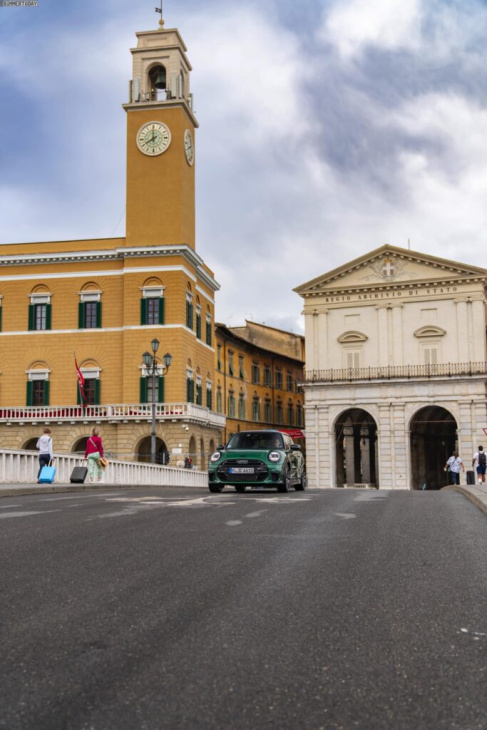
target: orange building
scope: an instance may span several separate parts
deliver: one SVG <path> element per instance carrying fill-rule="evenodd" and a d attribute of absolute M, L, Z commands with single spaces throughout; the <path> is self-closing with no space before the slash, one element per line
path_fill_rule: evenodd
<path fill-rule="evenodd" d="M 132 49 L 133 69 L 129 102 L 124 105 L 127 119 L 127 220 L 125 238 L 3 245 L 0 257 L 0 438 L 4 448 L 30 448 L 46 423 L 52 428 L 55 451 L 66 452 L 81 450 L 93 425 L 98 424 L 108 451 L 120 457 L 146 459 L 150 449 L 152 380 L 141 359 L 154 337 L 160 341 L 159 355 L 170 354 L 173 360 L 167 373 L 161 363 L 156 376 L 158 459 L 173 463 L 189 452 L 201 468 L 224 434 L 225 417 L 215 412 L 214 393 L 214 296 L 219 287 L 213 274 L 195 250 L 195 140 L 198 124 L 193 112 L 190 85 L 191 68 L 183 41 L 177 29 L 164 29 L 163 23 L 159 30 L 137 33 L 137 47 Z M 86 407 L 80 406 L 73 352 L 85 379 Z"/>
<path fill-rule="evenodd" d="M 258 323 L 247 321 L 243 327 L 229 327 L 220 323 L 216 324 L 217 365 L 215 375 L 216 411 L 226 416 L 225 442 L 237 431 L 260 428 L 276 428 L 282 431 L 287 431 L 296 439 L 303 439 L 304 417 L 304 395 L 298 383 L 303 382 L 304 354 L 304 337 Z"/>

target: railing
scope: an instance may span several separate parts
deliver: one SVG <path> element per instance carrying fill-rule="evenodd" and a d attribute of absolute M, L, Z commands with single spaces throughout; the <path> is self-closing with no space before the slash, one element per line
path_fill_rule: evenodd
<path fill-rule="evenodd" d="M 0 408 L 0 422 L 20 422 L 53 421 L 62 422 L 79 421 L 83 422 L 96 421 L 129 421 L 145 420 L 150 421 L 152 417 L 152 404 L 112 404 L 110 405 L 70 406 L 11 407 Z M 221 428 L 225 427 L 225 416 L 211 411 L 207 408 L 190 403 L 170 404 L 156 404 L 156 419 L 160 421 L 167 420 L 186 420 Z"/>
<path fill-rule="evenodd" d="M 306 371 L 304 383 L 331 382 L 344 381 L 402 379 L 443 377 L 487 375 L 487 362 L 472 362 L 470 363 L 452 363 L 425 365 L 389 366 L 362 368 L 335 369 Z"/>
<path fill-rule="evenodd" d="M 111 461 L 104 474 L 104 483 L 109 484 L 139 486 L 176 486 L 203 487 L 207 486 L 208 480 L 207 472 L 173 467 L 167 467 L 136 462 Z M 0 451 L 0 483 L 36 483 L 39 464 L 37 452 L 17 451 Z M 75 466 L 86 466 L 86 461 L 79 456 L 60 454 L 55 456 L 56 476 L 55 483 L 62 484 L 69 483 L 70 476 Z"/>

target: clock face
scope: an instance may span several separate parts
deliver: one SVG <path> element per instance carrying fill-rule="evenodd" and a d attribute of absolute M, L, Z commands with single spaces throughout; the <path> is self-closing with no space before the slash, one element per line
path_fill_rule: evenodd
<path fill-rule="evenodd" d="M 161 154 L 167 150 L 171 142 L 171 134 L 169 128 L 164 124 L 160 122 L 150 122 L 143 125 L 139 130 L 137 134 L 137 145 L 141 152 L 149 156 L 156 156 Z"/>
<path fill-rule="evenodd" d="M 194 147 L 193 138 L 191 132 L 187 129 L 184 134 L 184 146 L 186 159 L 189 165 L 192 165 L 194 161 Z"/>

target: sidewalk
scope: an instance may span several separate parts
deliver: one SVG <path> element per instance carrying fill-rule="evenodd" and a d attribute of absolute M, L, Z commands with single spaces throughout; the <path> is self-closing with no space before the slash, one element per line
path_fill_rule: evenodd
<path fill-rule="evenodd" d="M 482 511 L 487 514 L 487 484 L 478 484 L 474 485 L 451 485 L 443 489 L 460 492 L 462 494 L 475 504 Z"/>
<path fill-rule="evenodd" d="M 94 484 L 87 483 L 83 484 L 57 483 L 53 485 L 46 484 L 27 483 L 23 484 L 0 485 L 0 499 L 4 497 L 20 496 L 69 492 L 92 491 L 104 491 L 111 490 L 118 491 L 125 490 L 162 488 L 164 485 L 128 485 L 112 484 L 108 483 Z M 188 486 L 187 489 L 194 489 L 194 486 Z"/>

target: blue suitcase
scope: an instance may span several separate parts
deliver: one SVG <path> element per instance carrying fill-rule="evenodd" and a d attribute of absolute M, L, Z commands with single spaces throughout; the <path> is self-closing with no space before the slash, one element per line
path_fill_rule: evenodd
<path fill-rule="evenodd" d="M 54 481 L 56 473 L 56 469 L 55 466 L 44 466 L 41 471 L 39 479 L 39 483 L 45 483 L 52 484 Z"/>

